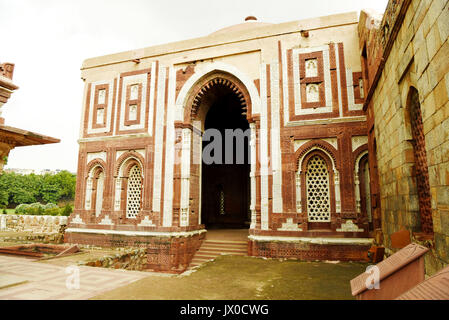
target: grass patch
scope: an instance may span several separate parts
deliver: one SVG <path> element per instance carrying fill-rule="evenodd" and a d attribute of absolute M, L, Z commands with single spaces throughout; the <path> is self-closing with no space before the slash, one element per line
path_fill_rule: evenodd
<path fill-rule="evenodd" d="M 126 299 L 177 300 L 182 299 L 195 300 L 334 300 L 354 299 L 351 294 L 349 281 L 353 278 L 366 270 L 366 264 L 360 263 L 348 263 L 330 264 L 322 262 L 313 262 L 266 260 L 258 258 L 234 256 L 220 256 L 214 261 L 204 265 L 189 276 L 165 277 L 150 276 L 128 285 L 94 297 L 94 299 Z"/>

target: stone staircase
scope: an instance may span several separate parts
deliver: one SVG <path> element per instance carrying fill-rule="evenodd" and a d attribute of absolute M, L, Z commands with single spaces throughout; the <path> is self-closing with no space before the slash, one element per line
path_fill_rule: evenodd
<path fill-rule="evenodd" d="M 189 269 L 199 266 L 208 261 L 212 260 L 221 255 L 230 255 L 247 256 L 247 242 L 245 241 L 218 240 L 217 239 L 209 240 L 205 239 L 200 248 L 196 253 L 193 258 L 190 264 Z"/>

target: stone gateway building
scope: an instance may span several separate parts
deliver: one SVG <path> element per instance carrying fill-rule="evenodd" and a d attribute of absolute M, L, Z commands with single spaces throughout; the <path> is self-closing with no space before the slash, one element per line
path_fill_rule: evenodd
<path fill-rule="evenodd" d="M 389 69 L 374 64 L 386 50 L 377 46 L 384 21 L 410 11 L 410 1 L 392 1 L 382 21 L 378 21 L 367 13 L 349 13 L 278 24 L 262 23 L 249 16 L 244 23 L 219 30 L 205 37 L 84 60 L 81 75 L 85 83 L 80 134 L 77 188 L 74 212 L 71 216 L 65 238 L 66 242 L 107 246 L 136 246 L 147 247 L 148 269 L 178 272 L 185 271 L 209 229 L 220 228 L 248 228 L 248 254 L 255 256 L 312 260 L 363 260 L 375 240 L 380 241 L 381 230 L 388 229 L 382 191 L 383 181 L 379 176 L 381 161 L 376 161 L 376 149 L 388 153 L 382 140 L 397 139 L 401 136 L 386 136 L 377 126 L 381 123 L 371 111 L 376 102 L 381 105 L 396 101 L 379 99 L 375 87 L 385 80 L 376 71 Z M 243 144 L 245 152 L 239 154 L 232 142 Z"/>

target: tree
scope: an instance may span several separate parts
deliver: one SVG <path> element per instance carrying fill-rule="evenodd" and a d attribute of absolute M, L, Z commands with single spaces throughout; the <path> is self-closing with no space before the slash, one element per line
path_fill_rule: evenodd
<path fill-rule="evenodd" d="M 33 174 L 26 175 L 22 175 L 14 173 L 4 173 L 0 175 L 0 205 L 4 205 L 12 207 L 22 203 L 32 203 L 40 201 L 47 203 L 52 202 L 56 203 L 61 200 L 68 201 L 74 201 L 76 180 L 76 175 L 66 171 L 62 171 L 56 174 L 37 175 Z"/>

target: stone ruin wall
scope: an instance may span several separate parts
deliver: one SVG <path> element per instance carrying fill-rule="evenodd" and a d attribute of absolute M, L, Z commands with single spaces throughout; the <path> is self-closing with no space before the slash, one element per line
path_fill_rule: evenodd
<path fill-rule="evenodd" d="M 433 239 L 426 241 L 432 249 L 426 257 L 426 273 L 431 274 L 449 263 L 449 59 L 449 2 L 442 0 L 427 1 L 414 0 L 410 1 L 390 1 L 382 20 L 376 21 L 372 15 L 362 12 L 359 27 L 361 51 L 365 45 L 367 60 L 365 64 L 366 75 L 369 79 L 370 93 L 367 98 L 372 102 L 368 108 L 368 122 L 373 123 L 377 149 L 377 159 L 384 244 L 389 252 L 395 251 L 391 245 L 391 234 L 404 228 L 412 232 L 412 240 L 420 242 L 418 234 L 423 231 L 422 222 L 428 220 L 433 228 Z M 416 179 L 417 163 L 413 145 L 414 141 L 410 116 L 410 91 L 412 87 L 418 91 L 428 172 L 428 186 L 430 193 L 429 208 L 425 208 L 423 200 L 419 197 Z M 383 72 L 377 71 L 384 66 Z"/>

